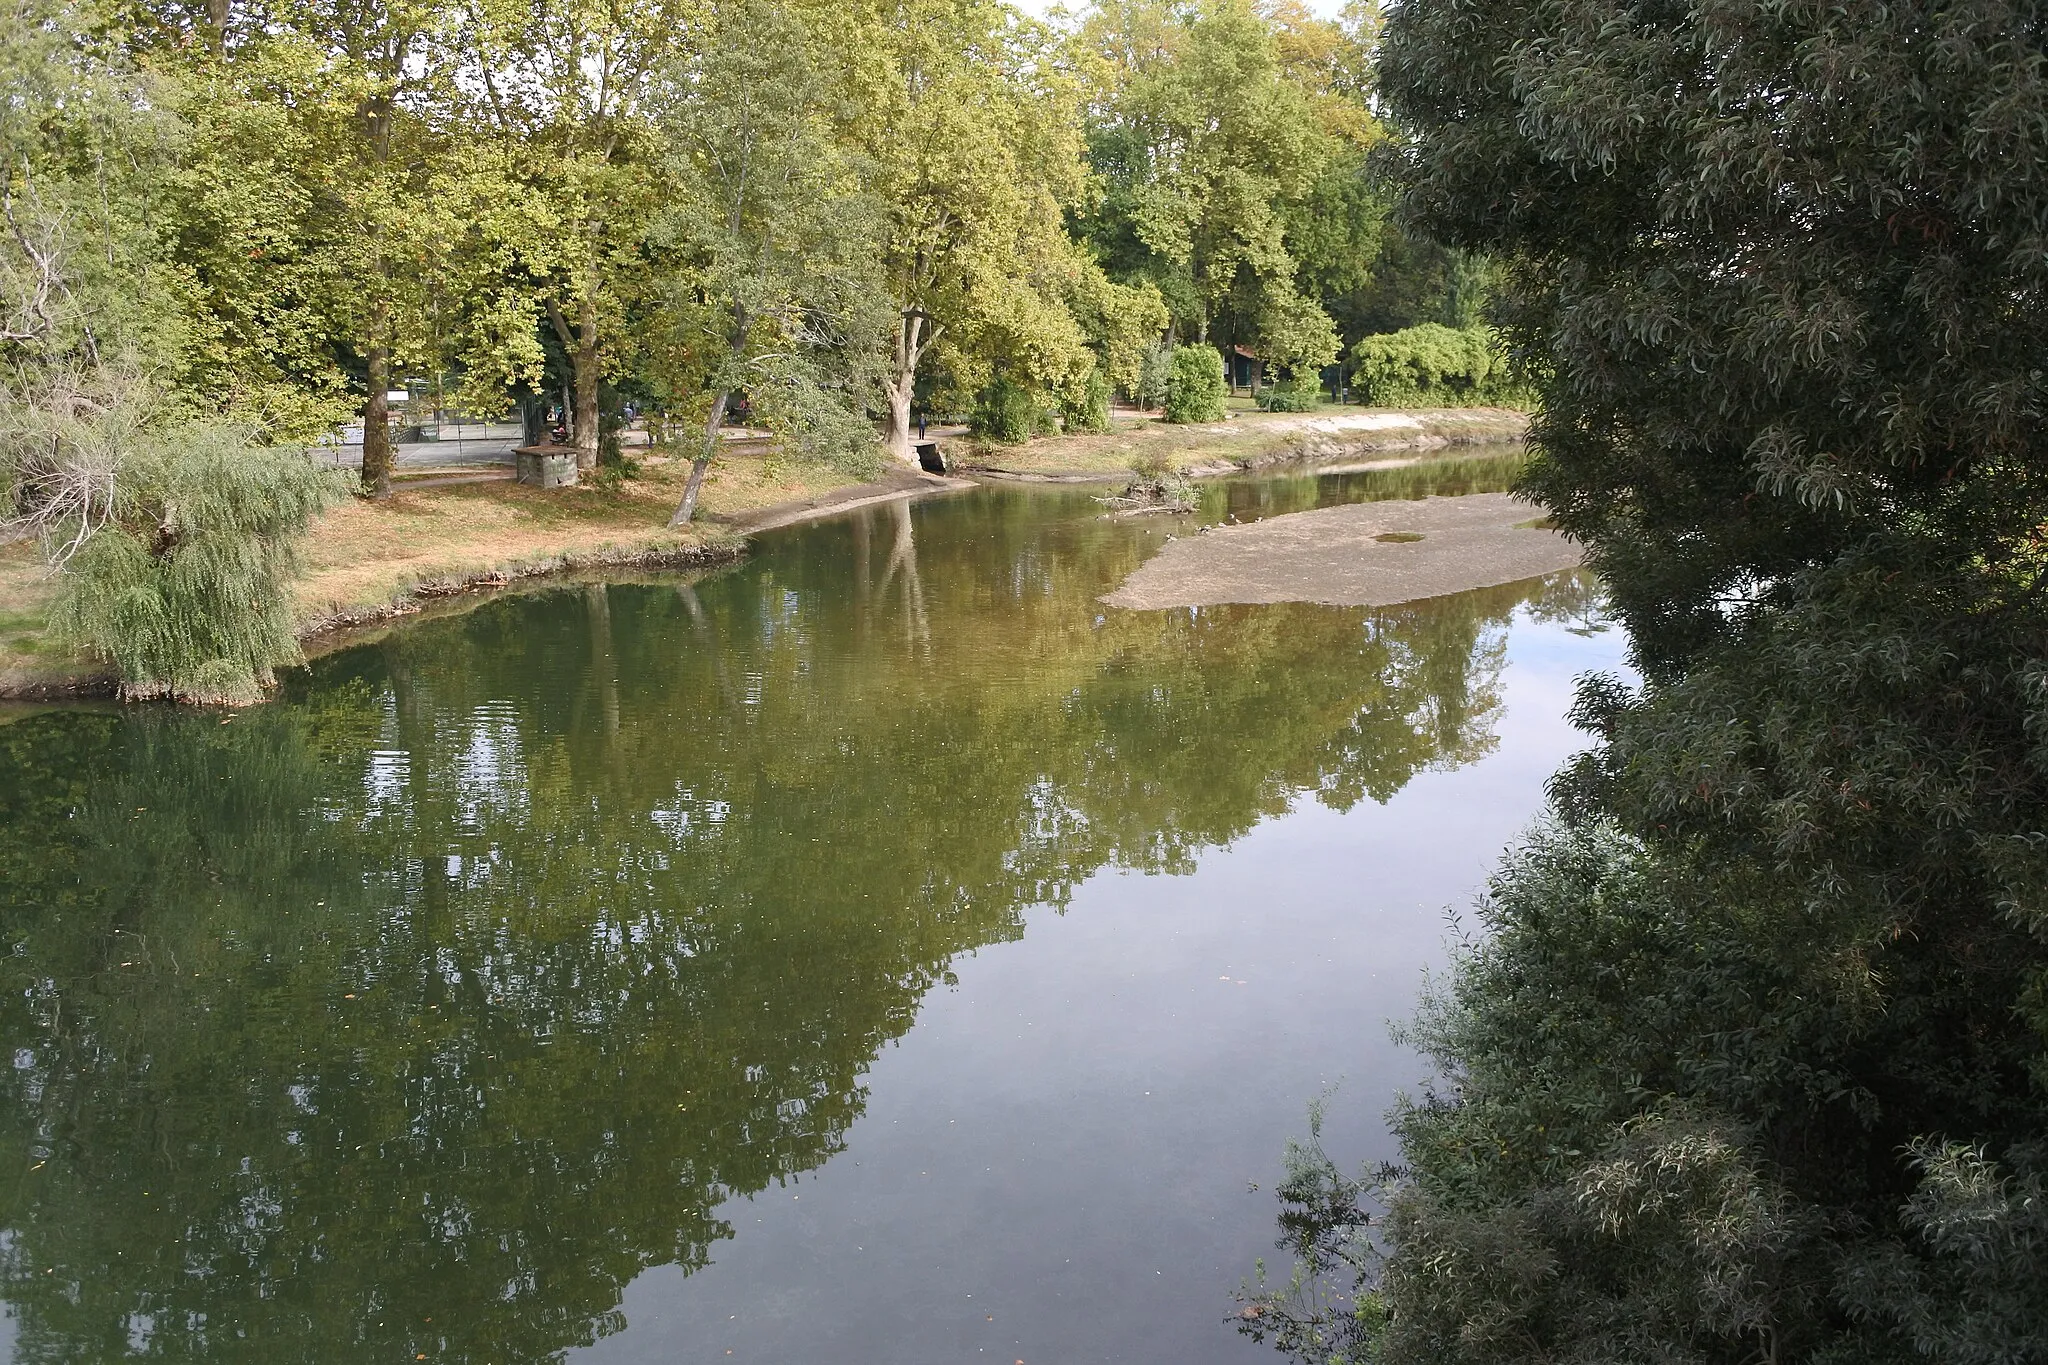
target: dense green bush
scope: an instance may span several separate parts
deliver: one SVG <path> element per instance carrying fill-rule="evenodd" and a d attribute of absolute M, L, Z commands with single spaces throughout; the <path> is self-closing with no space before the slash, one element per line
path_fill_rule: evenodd
<path fill-rule="evenodd" d="M 1098 367 L 1090 371 L 1078 396 L 1062 402 L 1062 415 L 1064 431 L 1074 434 L 1107 432 L 1110 428 L 1110 408 L 1111 386 Z"/>
<path fill-rule="evenodd" d="M 1384 95 L 1407 128 L 1408 221 L 1503 263 L 1490 308 L 1516 349 L 1549 355 L 1526 484 L 1604 577 L 1642 681 L 1591 680 L 1575 715 L 1599 745 L 1556 779 L 1554 822 L 1508 860 L 1491 887 L 1487 929 L 1416 1028 L 1442 1085 L 1396 1115 L 1407 1168 L 1379 1185 L 1390 1211 L 1375 1243 L 1361 1227 L 1360 1187 L 1305 1159 L 1290 1215 L 1324 1270 L 1359 1269 L 1360 1312 L 1321 1312 L 1282 1291 L 1247 1310 L 1313 1358 L 1437 1365 L 1626 1361 L 1887 1365 L 2048 1360 L 2048 597 L 2048 434 L 2040 363 L 2048 345 L 2048 253 L 2017 249 L 2048 226 L 2042 128 L 2023 111 L 2048 107 L 2039 6 L 2014 0 L 1897 8 L 1485 1 L 1395 8 L 1379 68 Z"/>
<path fill-rule="evenodd" d="M 1353 346 L 1354 382 L 1364 403 L 1379 407 L 1504 405 L 1526 400 L 1527 394 L 1512 380 L 1489 331 L 1483 327 L 1456 329 L 1435 323 L 1424 323 L 1395 333 L 1365 336 Z"/>
<path fill-rule="evenodd" d="M 1200 423 L 1220 420 L 1225 414 L 1225 397 L 1228 391 L 1222 358 L 1214 348 L 1204 345 L 1178 347 L 1171 357 L 1163 412 L 1164 420 L 1170 423 Z"/>
<path fill-rule="evenodd" d="M 999 375 L 979 392 L 969 420 L 971 434 L 984 440 L 1000 444 L 1020 444 L 1038 433 L 1042 418 L 1039 404 L 1029 389 L 1006 376 Z"/>
<path fill-rule="evenodd" d="M 1281 386 L 1273 386 L 1261 390 L 1257 400 L 1260 410 L 1271 412 L 1303 412 L 1316 411 L 1323 403 L 1321 391 L 1311 387 L 1300 388 Z"/>

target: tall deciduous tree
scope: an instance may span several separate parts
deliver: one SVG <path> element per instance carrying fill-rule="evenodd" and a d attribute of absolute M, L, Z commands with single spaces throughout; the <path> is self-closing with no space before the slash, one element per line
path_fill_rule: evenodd
<path fill-rule="evenodd" d="M 744 390 L 762 417 L 789 439 L 835 455 L 858 458 L 875 444 L 865 411 L 893 312 L 875 264 L 879 216 L 831 135 L 832 85 L 813 32 L 774 0 L 726 0 L 689 53 L 661 74 L 653 108 L 666 153 L 662 166 L 670 204 L 657 225 L 656 239 L 677 256 L 657 318 L 682 334 L 674 353 L 691 373 L 662 377 L 693 389 L 704 405 L 702 433 L 671 528 L 689 522 L 736 392 Z"/>
<path fill-rule="evenodd" d="M 570 427 L 580 470 L 594 469 L 598 455 L 599 383 L 622 351 L 617 336 L 624 293 L 639 287 L 639 248 L 660 195 L 649 173 L 653 144 L 645 107 L 651 79 L 689 28 L 696 6 L 682 0 L 471 0 L 464 26 L 467 82 L 477 96 L 479 114 L 497 131 L 507 162 L 516 173 L 524 217 L 509 223 L 547 323 L 568 357 L 573 375 Z"/>
<path fill-rule="evenodd" d="M 1082 41 L 1093 56 L 1096 86 L 1090 130 L 1097 165 L 1109 180 L 1105 219 L 1093 231 L 1113 268 L 1154 279 L 1174 309 L 1177 321 L 1205 343 L 1218 317 L 1228 317 L 1231 340 L 1262 345 L 1269 358 L 1291 367 L 1314 369 L 1336 353 L 1336 340 L 1323 309 L 1303 292 L 1288 244 L 1289 210 L 1306 204 L 1335 148 L 1331 122 L 1363 135 L 1370 118 L 1341 99 L 1326 98 L 1339 32 L 1291 10 L 1279 24 L 1246 0 L 1207 0 L 1199 6 L 1127 4 L 1098 11 L 1083 28 Z"/>
<path fill-rule="evenodd" d="M 886 387 L 888 448 L 898 459 L 914 464 L 909 418 L 921 363 L 948 334 L 971 358 L 1013 360 L 1054 383 L 1071 380 L 1084 365 L 1083 338 L 1063 300 L 1063 274 L 1080 264 L 1065 233 L 1061 209 L 1081 195 L 1085 181 L 1071 80 L 1042 58 L 1042 30 L 990 0 L 873 0 L 846 12 L 839 42 L 848 59 L 849 117 L 844 134 L 867 163 L 870 186 L 886 208 L 881 255 L 898 314 Z"/>
<path fill-rule="evenodd" d="M 313 47 L 321 66 L 314 76 L 319 98 L 310 110 L 317 132 L 304 170 L 330 215 L 325 242 L 334 312 L 365 366 L 362 482 L 366 493 L 388 496 L 393 456 L 388 396 L 394 381 L 394 357 L 419 353 L 431 274 L 436 152 L 432 115 L 450 104 L 450 65 L 443 42 L 447 10 L 433 0 L 318 0 L 289 8 L 289 20 L 301 42 Z"/>

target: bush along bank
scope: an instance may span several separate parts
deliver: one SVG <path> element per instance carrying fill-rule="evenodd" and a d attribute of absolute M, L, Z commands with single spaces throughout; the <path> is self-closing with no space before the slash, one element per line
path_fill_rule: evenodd
<path fill-rule="evenodd" d="M 1375 407 L 1441 406 L 1480 406 L 1525 407 L 1532 405 L 1535 393 L 1522 379 L 1512 373 L 1493 333 L 1485 327 L 1453 328 L 1432 322 L 1391 333 L 1365 336 L 1351 348 L 1350 359 L 1355 367 L 1353 383 L 1362 402 Z"/>

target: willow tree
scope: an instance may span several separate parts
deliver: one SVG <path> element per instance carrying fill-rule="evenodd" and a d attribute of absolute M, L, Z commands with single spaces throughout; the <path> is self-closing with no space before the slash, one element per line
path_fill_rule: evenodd
<path fill-rule="evenodd" d="M 110 15 L 16 0 L 0 30 L 0 292 L 0 529 L 38 536 L 60 583 L 52 619 L 60 634 L 118 667 L 125 695 L 250 700 L 277 665 L 298 659 L 287 590 L 296 537 L 333 491 L 333 481 L 296 452 L 259 444 L 246 416 L 175 386 L 190 335 L 203 326 L 168 248 L 165 211 L 184 128 L 165 112 L 178 102 L 132 66 Z"/>
<path fill-rule="evenodd" d="M 1601 742 L 1557 779 L 1555 822 L 1509 858 L 1488 896 L 1489 940 L 1468 955 L 1419 1028 L 1451 1084 L 1396 1116 L 1410 1170 L 1390 1190 L 1389 1257 L 1352 1345 L 1390 1363 L 1649 1359 L 1897 1362 L 2036 1359 L 2048 1341 L 2048 840 L 2048 769 L 2040 743 L 2048 616 L 2041 592 L 2048 507 L 2048 252 L 2048 57 L 2041 6 L 2009 0 L 1891 8 L 1485 1 L 1399 8 L 1388 26 L 1382 89 L 1413 131 L 1405 212 L 1437 239 L 1505 261 L 1494 304 L 1515 348 L 1546 360 L 1528 491 L 1586 548 L 1631 635 L 1641 685 L 1593 679 L 1577 711 Z"/>
<path fill-rule="evenodd" d="M 860 462 L 875 446 L 866 412 L 892 310 L 875 266 L 878 213 L 830 129 L 833 87 L 813 31 L 772 0 L 731 0 L 714 11 L 699 38 L 657 80 L 653 108 L 665 153 L 661 168 L 670 196 L 653 238 L 672 254 L 657 325 L 674 330 L 680 373 L 657 375 L 675 398 L 702 403 L 703 423 L 684 493 L 669 523 L 673 528 L 691 520 L 706 471 L 717 453 L 733 393 L 744 389 L 760 416 L 786 438 L 818 454 Z"/>

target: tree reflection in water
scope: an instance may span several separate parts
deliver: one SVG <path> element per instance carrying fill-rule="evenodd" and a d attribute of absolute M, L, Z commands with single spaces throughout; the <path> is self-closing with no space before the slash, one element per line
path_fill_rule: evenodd
<path fill-rule="evenodd" d="M 649 1264 L 703 1265 L 730 1229 L 720 1204 L 828 1160 L 864 1104 L 863 1072 L 960 952 L 1020 935 L 1027 907 L 1059 903 L 1100 867 L 1176 871 L 1307 793 L 1335 807 L 1388 798 L 1420 770 L 1464 763 L 1490 748 L 1510 614 L 1583 611 L 1588 590 L 1573 576 L 1381 612 L 1284 606 L 1118 614 L 1094 605 L 1160 533 L 1083 516 L 1078 499 L 979 495 L 909 513 L 898 506 L 787 538 L 717 579 L 559 587 L 408 629 L 321 662 L 288 701 L 235 715 L 51 713 L 0 728 L 0 1041 L 6 1053 L 0 1159 L 20 1174 L 0 1189 L 0 1292 L 15 1308 L 21 1361 L 110 1358 L 524 1360 L 615 1331 L 621 1286 Z"/>

